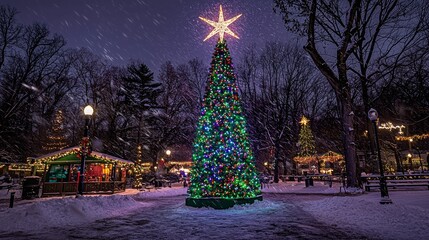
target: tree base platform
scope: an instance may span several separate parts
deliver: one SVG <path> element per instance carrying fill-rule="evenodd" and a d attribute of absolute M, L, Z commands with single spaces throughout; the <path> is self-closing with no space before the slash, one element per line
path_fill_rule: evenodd
<path fill-rule="evenodd" d="M 253 204 L 257 199 L 257 201 L 261 201 L 263 200 L 262 196 L 256 196 L 258 197 L 250 198 L 233 199 L 215 198 L 186 198 L 186 202 L 185 205 L 188 206 L 200 208 L 203 207 L 210 207 L 216 209 L 227 209 L 232 207 L 235 205 Z"/>

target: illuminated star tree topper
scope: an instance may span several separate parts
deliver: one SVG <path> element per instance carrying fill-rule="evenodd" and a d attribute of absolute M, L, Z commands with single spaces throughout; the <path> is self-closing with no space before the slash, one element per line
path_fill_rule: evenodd
<path fill-rule="evenodd" d="M 203 41 L 205 41 L 218 33 L 219 33 L 220 38 L 220 42 L 222 42 L 224 38 L 224 33 L 227 33 L 236 38 L 239 39 L 239 37 L 233 32 L 228 28 L 228 26 L 239 18 L 243 14 L 240 14 L 230 19 L 225 21 L 224 19 L 222 7 L 220 4 L 219 17 L 218 22 L 206 19 L 207 18 L 199 17 L 199 18 L 210 25 L 214 27 L 214 29 L 207 36 Z"/>
<path fill-rule="evenodd" d="M 308 125 L 306 124 L 310 121 L 304 116 L 302 116 L 302 118 L 300 122 L 301 125 Z"/>

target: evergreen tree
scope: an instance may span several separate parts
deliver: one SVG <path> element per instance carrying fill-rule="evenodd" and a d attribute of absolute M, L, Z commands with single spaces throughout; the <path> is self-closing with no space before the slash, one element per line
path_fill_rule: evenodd
<path fill-rule="evenodd" d="M 136 159 L 134 169 L 135 180 L 133 185 L 136 189 L 142 187 L 142 176 L 143 172 L 142 161 L 142 143 L 141 139 L 142 133 L 143 116 L 145 112 L 157 107 L 157 99 L 161 93 L 161 83 L 154 82 L 153 74 L 145 64 L 133 64 L 127 67 L 128 74 L 122 78 L 123 82 L 123 100 L 122 102 L 125 107 L 128 114 L 134 115 L 137 120 L 136 153 Z"/>
<path fill-rule="evenodd" d="M 62 110 L 58 110 L 55 114 L 52 124 L 52 126 L 48 133 L 47 141 L 45 146 L 43 146 L 44 151 L 47 153 L 63 149 L 67 147 L 68 145 L 66 137 L 65 138 L 66 135 L 64 127 L 64 118 Z"/>
<path fill-rule="evenodd" d="M 260 194 L 260 184 L 254 162 L 253 154 L 250 145 L 246 128 L 246 122 L 241 106 L 230 54 L 225 40 L 217 42 L 213 56 L 201 114 L 198 122 L 193 154 L 193 166 L 191 170 L 191 181 L 188 191 L 191 197 L 187 199 L 187 205 L 195 206 L 198 199 L 205 198 L 233 200 L 238 199 L 256 199 Z"/>
<path fill-rule="evenodd" d="M 142 64 L 132 64 L 127 67 L 128 74 L 122 78 L 123 80 L 123 88 L 124 96 L 123 103 L 127 105 L 130 110 L 135 114 L 140 115 L 144 112 L 156 106 L 157 99 L 161 92 L 161 84 L 154 81 L 153 73 L 150 70 L 146 65 L 141 63 Z"/>

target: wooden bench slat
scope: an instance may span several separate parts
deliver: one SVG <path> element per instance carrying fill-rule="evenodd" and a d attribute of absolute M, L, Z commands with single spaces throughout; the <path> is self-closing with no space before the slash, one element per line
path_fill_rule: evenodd
<path fill-rule="evenodd" d="M 409 187 L 418 186 L 427 186 L 429 190 L 429 180 L 427 179 L 405 179 L 403 180 L 386 180 L 386 183 L 387 187 L 400 187 L 405 186 Z M 370 188 L 379 187 L 380 187 L 380 183 L 379 180 L 368 180 L 365 184 L 364 186 L 366 191 L 370 191 Z"/>

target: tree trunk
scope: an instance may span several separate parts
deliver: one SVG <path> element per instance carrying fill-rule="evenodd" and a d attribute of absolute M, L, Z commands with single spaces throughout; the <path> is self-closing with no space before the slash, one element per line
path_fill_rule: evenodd
<path fill-rule="evenodd" d="M 284 166 L 283 173 L 285 175 L 287 175 L 287 159 L 286 158 L 282 161 Z"/>
<path fill-rule="evenodd" d="M 356 153 L 355 138 L 353 124 L 353 119 L 354 115 L 352 111 L 352 105 L 349 91 L 345 91 L 342 95 L 347 95 L 339 99 L 339 103 L 341 111 L 342 120 L 343 138 L 344 155 L 346 162 L 347 183 L 347 187 L 357 187 L 357 183 L 356 160 Z"/>
<path fill-rule="evenodd" d="M 403 172 L 401 173 L 404 174 L 404 172 L 401 160 L 400 153 L 398 149 L 396 143 L 395 145 L 395 150 L 394 148 L 395 154 L 395 158 L 397 170 L 395 171 L 399 172 Z"/>
<path fill-rule="evenodd" d="M 309 18 L 307 32 L 307 44 L 303 47 L 309 54 L 319 71 L 324 75 L 334 91 L 339 105 L 343 132 L 343 139 L 344 155 L 346 163 L 347 187 L 357 187 L 356 159 L 355 138 L 353 124 L 354 123 L 353 116 L 353 108 L 350 87 L 347 76 L 347 59 L 353 51 L 348 48 L 352 38 L 352 34 L 353 22 L 355 21 L 356 13 L 359 8 L 361 1 L 357 0 L 353 3 L 348 15 L 347 24 L 343 34 L 342 42 L 337 51 L 336 61 L 337 73 L 335 73 L 316 48 L 316 38 L 315 29 L 317 14 L 317 0 L 313 0 L 310 5 Z"/>
<path fill-rule="evenodd" d="M 275 154 L 274 171 L 274 182 L 277 183 L 279 182 L 279 166 L 280 148 L 280 141 L 281 140 L 277 139 L 275 145 Z"/>

